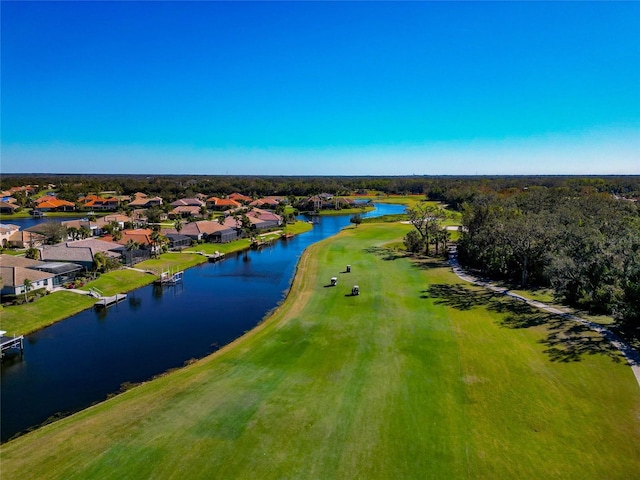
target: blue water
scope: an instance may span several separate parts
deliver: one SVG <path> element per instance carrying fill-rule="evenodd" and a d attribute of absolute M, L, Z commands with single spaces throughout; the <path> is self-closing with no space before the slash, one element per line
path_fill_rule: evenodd
<path fill-rule="evenodd" d="M 80 216 L 72 217 L 49 217 L 35 218 L 31 217 L 25 218 L 17 218 L 13 219 L 3 215 L 0 219 L 0 223 L 6 224 L 10 224 L 19 226 L 22 230 L 42 223 L 51 222 L 59 222 L 68 221 L 80 219 L 85 217 Z"/>
<path fill-rule="evenodd" d="M 26 337 L 23 356 L 15 355 L 3 360 L 1 370 L 2 401 L 0 407 L 1 440 L 5 441 L 17 433 L 40 424 L 56 413 L 77 411 L 105 398 L 108 394 L 118 391 L 122 383 L 144 381 L 169 369 L 179 367 L 192 358 L 202 358 L 235 339 L 258 324 L 283 298 L 291 283 L 299 257 L 306 247 L 336 233 L 349 223 L 349 216 L 317 217 L 312 231 L 263 249 L 229 256 L 219 263 L 207 263 L 185 271 L 184 282 L 172 287 L 146 286 L 129 293 L 126 300 L 106 310 L 88 310 Z M 377 205 L 376 210 L 364 216 L 401 213 L 405 207 L 397 205 Z"/>

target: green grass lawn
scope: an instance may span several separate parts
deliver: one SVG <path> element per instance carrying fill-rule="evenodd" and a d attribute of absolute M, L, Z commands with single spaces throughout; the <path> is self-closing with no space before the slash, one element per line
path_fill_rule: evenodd
<path fill-rule="evenodd" d="M 87 291 L 91 288 L 100 290 L 104 296 L 109 296 L 130 291 L 153 282 L 155 276 L 137 271 L 126 269 L 119 269 L 103 274 L 95 280 L 86 283 L 81 289 Z"/>
<path fill-rule="evenodd" d="M 25 335 L 45 327 L 74 314 L 91 307 L 97 299 L 70 292 L 63 292 L 54 293 L 43 297 L 31 303 L 16 306 L 4 307 L 0 310 L 0 329 L 6 331 L 10 334 Z"/>
<path fill-rule="evenodd" d="M 39 479 L 143 478 L 378 479 L 631 479 L 640 471 L 640 390 L 631 371 L 601 339 L 560 318 L 532 310 L 525 305 L 462 283 L 447 267 L 433 261 L 414 261 L 393 248 L 410 227 L 406 225 L 372 224 L 344 230 L 336 237 L 307 248 L 287 300 L 269 319 L 237 341 L 201 361 L 130 390 L 96 406 L 0 446 L 3 477 Z M 361 286 L 361 296 L 347 296 L 353 283 Z M 338 276 L 338 286 L 327 287 L 331 276 Z M 342 273 L 345 264 L 352 264 L 352 273 Z"/>
<path fill-rule="evenodd" d="M 186 269 L 208 261 L 206 257 L 193 253 L 175 253 L 163 253 L 159 258 L 147 260 L 139 263 L 135 265 L 135 268 L 152 271 L 159 275 L 162 272 L 170 270 L 173 271 Z"/>

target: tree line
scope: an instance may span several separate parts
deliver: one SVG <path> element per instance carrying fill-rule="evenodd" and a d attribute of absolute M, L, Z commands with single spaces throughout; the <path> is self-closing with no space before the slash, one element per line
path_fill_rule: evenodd
<path fill-rule="evenodd" d="M 412 176 L 274 176 L 182 175 L 131 175 L 3 174 L 0 183 L 2 191 L 14 186 L 33 184 L 41 185 L 54 184 L 59 198 L 73 202 L 83 195 L 108 191 L 121 195 L 130 195 L 139 191 L 152 196 L 160 196 L 167 202 L 201 193 L 208 195 L 224 196 L 238 191 L 255 197 L 272 195 L 285 196 L 310 196 L 325 192 L 337 195 L 365 194 L 372 191 L 387 194 L 406 194 L 425 195 L 428 199 L 442 202 L 457 210 L 464 204 L 491 193 L 509 195 L 524 188 L 562 188 L 573 194 L 585 192 L 609 193 L 624 197 L 640 197 L 640 176 Z"/>
<path fill-rule="evenodd" d="M 571 190 L 564 187 L 551 188 L 530 188 L 499 195 L 493 193 L 477 195 L 469 202 L 463 203 L 463 229 L 458 244 L 458 255 L 461 265 L 479 270 L 482 275 L 515 282 L 522 286 L 535 285 L 552 287 L 558 299 L 570 305 L 593 313 L 612 315 L 619 323 L 622 329 L 636 335 L 640 332 L 640 217 L 636 203 L 590 189 Z"/>

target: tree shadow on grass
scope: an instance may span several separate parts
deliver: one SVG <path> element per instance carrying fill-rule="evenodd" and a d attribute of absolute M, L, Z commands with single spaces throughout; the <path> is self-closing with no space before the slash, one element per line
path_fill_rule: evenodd
<path fill-rule="evenodd" d="M 372 246 L 365 249 L 364 248 L 364 252 L 375 255 L 381 258 L 386 261 L 392 261 L 403 258 L 406 258 L 408 255 L 404 252 L 392 249 L 381 247 Z"/>
<path fill-rule="evenodd" d="M 526 303 L 495 292 L 471 289 L 463 285 L 435 284 L 422 292 L 421 298 L 430 298 L 438 305 L 445 305 L 460 310 L 468 310 L 478 307 L 482 307 L 499 314 L 498 324 L 503 328 L 520 329 L 543 327 L 545 332 L 545 337 L 537 341 L 546 347 L 544 351 L 553 362 L 561 362 L 566 363 L 580 361 L 586 355 L 604 355 L 617 363 L 624 361 L 624 357 L 618 349 L 607 339 L 586 326 L 564 316 L 543 311 L 531 306 Z"/>

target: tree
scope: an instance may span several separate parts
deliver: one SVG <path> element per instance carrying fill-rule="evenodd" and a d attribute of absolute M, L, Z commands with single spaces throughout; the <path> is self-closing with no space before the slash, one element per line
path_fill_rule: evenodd
<path fill-rule="evenodd" d="M 40 256 L 40 253 L 38 249 L 33 247 L 31 247 L 27 249 L 25 253 L 25 257 L 30 259 L 39 260 Z"/>
<path fill-rule="evenodd" d="M 423 239 L 424 243 L 425 253 L 429 255 L 429 247 L 430 241 L 435 234 L 440 228 L 440 224 L 446 217 L 446 213 L 440 206 L 422 203 L 411 208 L 407 208 L 406 211 L 410 222 Z"/>
<path fill-rule="evenodd" d="M 78 232 L 78 235 L 80 239 L 85 239 L 91 237 L 92 234 L 90 228 L 89 228 L 86 226 L 81 226 Z"/>
<path fill-rule="evenodd" d="M 181 219 L 179 218 L 174 221 L 174 226 L 175 230 L 179 233 L 182 229 L 183 227 L 183 223 Z"/>
<path fill-rule="evenodd" d="M 356 227 L 357 228 L 362 222 L 362 218 L 360 214 L 361 213 L 355 213 L 350 219 L 350 223 L 353 223 Z"/>
<path fill-rule="evenodd" d="M 404 244 L 407 251 L 414 253 L 418 253 L 424 248 L 423 244 L 424 240 L 419 233 L 415 230 L 411 230 L 405 235 L 404 240 Z"/>
<path fill-rule="evenodd" d="M 53 244 L 60 243 L 63 239 L 67 238 L 67 229 L 58 222 L 52 221 L 43 223 L 40 228 L 40 232 L 46 237 L 46 242 L 49 244 Z"/>
<path fill-rule="evenodd" d="M 26 278 L 25 277 L 24 284 L 24 292 L 25 302 L 29 301 L 28 300 L 28 292 L 32 289 L 33 285 L 32 281 L 30 279 Z"/>
<path fill-rule="evenodd" d="M 72 240 L 78 240 L 79 238 L 79 229 L 76 227 L 69 227 L 67 228 L 67 232 L 68 238 L 70 238 Z"/>

